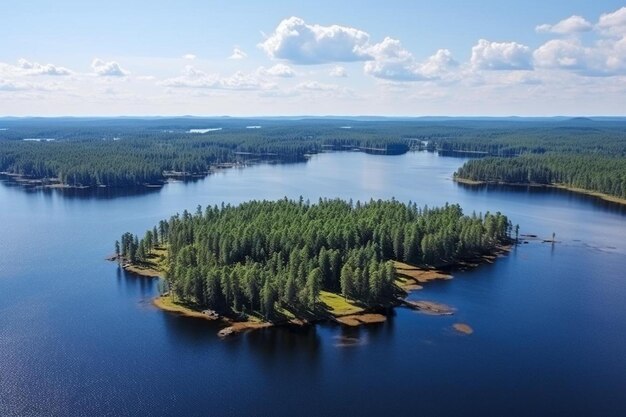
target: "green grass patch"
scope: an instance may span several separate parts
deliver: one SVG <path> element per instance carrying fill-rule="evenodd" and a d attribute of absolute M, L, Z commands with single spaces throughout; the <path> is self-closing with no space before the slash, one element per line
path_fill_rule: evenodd
<path fill-rule="evenodd" d="M 338 294 L 325 291 L 320 291 L 320 301 L 325 307 L 329 313 L 335 316 L 339 316 L 359 313 L 363 311 L 363 308 L 359 307 L 354 301 L 350 300 L 346 300 L 343 296 Z"/>

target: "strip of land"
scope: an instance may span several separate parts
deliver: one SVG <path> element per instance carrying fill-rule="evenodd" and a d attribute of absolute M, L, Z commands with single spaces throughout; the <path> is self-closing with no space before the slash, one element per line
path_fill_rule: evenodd
<path fill-rule="evenodd" d="M 570 186 L 563 184 L 551 184 L 529 183 L 516 183 L 500 181 L 484 181 L 467 179 L 458 177 L 454 177 L 453 180 L 458 183 L 469 185 L 501 185 L 522 187 L 552 188 L 565 190 L 580 194 L 595 197 L 610 202 L 622 205 L 626 205 L 626 200 L 618 197 L 603 193 Z"/>

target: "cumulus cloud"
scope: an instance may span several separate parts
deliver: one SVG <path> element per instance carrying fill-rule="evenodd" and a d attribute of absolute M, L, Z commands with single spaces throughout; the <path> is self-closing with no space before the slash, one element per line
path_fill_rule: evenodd
<path fill-rule="evenodd" d="M 607 35 L 616 36 L 622 36 L 626 35 L 626 7 L 623 7 L 613 12 L 602 14 L 596 26 L 598 30 Z"/>
<path fill-rule="evenodd" d="M 557 39 L 549 41 L 534 51 L 533 55 L 535 64 L 537 67 L 581 70 L 585 68 L 589 57 L 590 51 L 582 45 L 580 41 L 576 39 Z"/>
<path fill-rule="evenodd" d="M 576 38 L 554 39 L 547 42 L 538 48 L 533 54 L 535 66 L 539 68 L 566 70 L 574 71 L 581 75 L 592 76 L 610 76 L 626 74 L 626 6 L 613 12 L 602 14 L 594 28 L 597 35 L 595 41 L 583 43 L 581 39 Z M 560 22 L 556 26 L 568 21 L 571 23 L 573 17 Z M 592 26 L 580 17 L 585 23 L 585 28 Z M 564 28 L 561 33 L 566 33 Z"/>
<path fill-rule="evenodd" d="M 189 53 L 182 56 L 182 58 L 186 60 L 194 60 L 198 57 L 194 54 Z"/>
<path fill-rule="evenodd" d="M 473 48 L 470 61 L 471 66 L 475 69 L 494 70 L 526 70 L 532 68 L 532 54 L 530 48 L 524 45 L 514 42 L 491 42 L 481 38 Z"/>
<path fill-rule="evenodd" d="M 72 73 L 69 69 L 51 64 L 40 64 L 35 62 L 31 62 L 23 58 L 18 61 L 18 66 L 23 70 L 26 75 L 45 75 L 62 76 L 69 75 Z"/>
<path fill-rule="evenodd" d="M 241 71 L 235 72 L 232 76 L 222 77 L 218 74 L 210 74 L 188 65 L 183 71 L 182 76 L 167 79 L 160 82 L 159 85 L 176 88 L 194 88 L 211 89 L 234 90 L 255 90 L 270 89 L 274 87 L 274 84 L 265 81 L 259 78 L 257 74 L 247 74 Z"/>
<path fill-rule="evenodd" d="M 236 47 L 233 50 L 232 54 L 230 55 L 228 59 L 237 60 L 245 59 L 247 56 L 247 54 L 242 50 Z"/>
<path fill-rule="evenodd" d="M 595 76 L 608 76 L 626 74 L 626 36 L 617 40 L 609 39 L 602 39 L 590 46 L 585 46 L 578 39 L 554 40 L 548 41 L 534 52 L 535 65 L 542 68 L 572 70 L 584 75 Z"/>
<path fill-rule="evenodd" d="M 16 65 L 0 63 L 0 74 L 13 77 L 46 75 L 53 76 L 63 76 L 70 75 L 73 73 L 69 69 L 51 64 L 42 64 L 34 62 L 31 62 L 21 57 Z"/>
<path fill-rule="evenodd" d="M 110 61 L 106 62 L 96 57 L 92 62 L 91 66 L 96 75 L 100 76 L 113 77 L 123 77 L 129 74 L 129 72 L 122 68 L 119 63 L 114 61 Z"/>
<path fill-rule="evenodd" d="M 336 78 L 344 78 L 348 76 L 347 71 L 344 67 L 340 66 L 335 66 L 330 70 L 329 75 L 330 76 Z"/>
<path fill-rule="evenodd" d="M 262 67 L 259 69 L 259 73 L 275 77 L 290 78 L 295 76 L 295 72 L 290 66 L 283 64 L 279 63 L 267 69 Z"/>
<path fill-rule="evenodd" d="M 350 27 L 337 25 L 325 26 L 308 24 L 302 19 L 294 16 L 281 21 L 272 34 L 263 42 L 259 44 L 260 48 L 265 51 L 270 58 L 287 60 L 296 64 L 318 64 L 336 62 L 360 61 L 370 59 L 364 50 L 369 40 L 369 33 Z"/>
<path fill-rule="evenodd" d="M 553 25 L 549 24 L 543 24 L 536 27 L 536 31 L 540 33 L 553 33 L 566 35 L 591 31 L 593 29 L 593 25 L 581 16 L 574 15 Z"/>
<path fill-rule="evenodd" d="M 443 49 L 439 50 L 436 54 L 430 57 L 424 62 L 417 62 L 412 54 L 402 46 L 399 40 L 387 37 L 383 41 L 368 48 L 367 51 L 374 58 L 370 61 L 366 62 L 364 69 L 365 73 L 378 78 L 395 81 L 421 81 L 439 78 L 440 77 L 458 64 L 452 57 L 450 51 Z"/>

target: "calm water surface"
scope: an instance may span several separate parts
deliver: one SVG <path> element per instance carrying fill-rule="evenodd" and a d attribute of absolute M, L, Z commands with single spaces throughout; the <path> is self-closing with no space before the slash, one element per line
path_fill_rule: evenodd
<path fill-rule="evenodd" d="M 449 177 L 465 160 L 418 152 L 400 156 L 376 156 L 357 153 L 332 153 L 315 156 L 306 164 L 257 166 L 225 171 L 193 183 L 178 183 L 141 195 L 90 195 L 54 192 L 27 192 L 0 182 L 0 416 L 323 416 L 328 415 L 471 416 L 626 416 L 626 209 L 559 190 L 531 190 L 510 188 L 474 189 L 454 184 Z M 359 199 L 392 198 L 430 206 L 458 201 L 466 212 L 502 211 L 521 226 L 521 232 L 549 237 L 553 231 L 561 242 L 555 246 L 533 242 L 518 247 L 507 257 L 472 271 L 456 273 L 453 280 L 435 283 L 410 297 L 443 302 L 458 309 L 452 317 L 432 317 L 399 308 L 386 324 L 352 330 L 329 324 L 301 330 L 275 329 L 218 340 L 215 324 L 171 316 L 152 307 L 150 301 L 157 294 L 156 281 L 128 276 L 103 258 L 112 251 L 112 243 L 123 231 L 142 233 L 161 219 L 186 209 L 193 211 L 198 204 L 238 203 L 250 199 L 297 198 L 301 195 L 314 201 L 323 196 Z M 450 328 L 458 322 L 470 324 L 475 334 L 463 337 Z"/>

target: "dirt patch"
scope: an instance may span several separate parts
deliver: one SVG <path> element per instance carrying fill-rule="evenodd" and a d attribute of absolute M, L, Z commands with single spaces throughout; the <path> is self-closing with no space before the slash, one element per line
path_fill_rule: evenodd
<path fill-rule="evenodd" d="M 423 288 L 421 284 L 436 280 L 444 280 L 451 279 L 452 275 L 441 270 L 418 267 L 394 260 L 394 264 L 396 271 L 398 277 L 396 281 L 397 285 L 405 291 L 410 292 L 408 291 L 418 290 Z"/>
<path fill-rule="evenodd" d="M 455 309 L 451 307 L 444 304 L 428 301 L 421 300 L 419 301 L 405 301 L 404 305 L 414 310 L 430 315 L 451 315 L 455 313 Z"/>
<path fill-rule="evenodd" d="M 454 325 L 453 323 L 453 328 L 458 332 L 463 334 L 468 335 L 472 334 L 474 331 L 469 325 L 462 323 L 455 323 Z"/>
<path fill-rule="evenodd" d="M 250 330 L 265 328 L 273 326 L 273 324 L 268 322 L 256 321 L 246 321 L 244 322 L 236 322 L 232 323 L 232 325 L 220 330 L 218 333 L 218 336 L 223 337 L 237 333 L 240 333 L 245 331 Z"/>
<path fill-rule="evenodd" d="M 384 315 L 375 313 L 363 313 L 365 314 L 349 315 L 336 318 L 337 322 L 349 326 L 358 326 L 366 324 L 381 323 L 386 321 L 386 317 Z"/>

